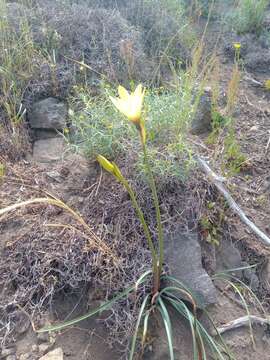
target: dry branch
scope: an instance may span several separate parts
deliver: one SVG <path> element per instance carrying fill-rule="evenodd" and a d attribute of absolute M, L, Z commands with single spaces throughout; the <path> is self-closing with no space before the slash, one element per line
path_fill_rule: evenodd
<path fill-rule="evenodd" d="M 213 172 L 205 160 L 198 156 L 195 157 L 201 169 L 206 173 L 208 177 L 211 181 L 222 194 L 227 201 L 229 206 L 250 229 L 259 237 L 264 244 L 270 246 L 270 238 L 263 232 L 248 218 L 244 212 L 240 207 L 235 201 L 230 194 L 223 184 L 224 179 Z"/>
<path fill-rule="evenodd" d="M 218 328 L 217 327 L 217 331 L 221 334 L 227 331 L 231 330 L 244 326 L 249 326 L 250 322 L 252 324 L 257 324 L 262 325 L 266 324 L 268 325 L 270 324 L 270 320 L 266 318 L 264 318 L 258 317 L 254 315 L 249 315 L 251 316 L 244 316 L 229 322 L 226 324 Z"/>

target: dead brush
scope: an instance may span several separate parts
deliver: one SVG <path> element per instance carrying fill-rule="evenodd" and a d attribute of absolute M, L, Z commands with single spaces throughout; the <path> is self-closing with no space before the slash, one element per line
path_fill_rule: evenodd
<path fill-rule="evenodd" d="M 4 215 L 23 207 L 28 206 L 35 204 L 43 204 L 52 205 L 60 208 L 68 212 L 75 221 L 80 225 L 81 225 L 84 231 L 81 230 L 72 225 L 68 224 L 48 224 L 45 226 L 53 227 L 57 227 L 61 228 L 70 229 L 77 231 L 84 237 L 89 241 L 89 246 L 92 248 L 97 249 L 107 256 L 111 257 L 111 258 L 117 266 L 117 257 L 107 245 L 96 235 L 88 224 L 84 220 L 80 214 L 75 211 L 62 201 L 54 197 L 51 198 L 47 197 L 45 198 L 37 198 L 24 201 L 11 205 L 0 210 L 0 222 Z"/>

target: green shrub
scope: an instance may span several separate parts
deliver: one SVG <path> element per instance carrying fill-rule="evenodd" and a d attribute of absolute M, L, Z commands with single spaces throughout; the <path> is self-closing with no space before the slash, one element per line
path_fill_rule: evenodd
<path fill-rule="evenodd" d="M 269 0 L 240 0 L 238 5 L 234 12 L 230 17 L 230 21 L 233 27 L 237 32 L 237 33 L 241 34 L 249 32 L 253 33 L 260 34 L 263 29 L 263 23 L 265 16 L 267 7 L 269 4 Z"/>
<path fill-rule="evenodd" d="M 163 88 L 148 90 L 145 97 L 145 124 L 148 136 L 149 158 L 153 172 L 159 179 L 161 185 L 169 179 L 178 178 L 184 179 L 192 163 L 191 156 L 186 140 L 186 135 L 195 112 L 197 103 L 196 99 L 200 96 L 200 91 L 194 92 L 194 81 L 189 72 L 183 72 L 180 76 L 182 82 L 180 86 L 172 90 L 167 90 Z M 76 94 L 70 100 L 72 124 L 76 130 L 72 141 L 74 145 L 84 150 L 91 159 L 95 159 L 96 155 L 100 153 L 112 160 L 122 155 L 129 153 L 134 145 L 134 129 L 128 125 L 126 120 L 120 117 L 113 107 L 108 99 L 111 89 L 106 87 L 102 96 L 94 99 L 85 88 L 76 88 Z M 143 174 L 143 157 L 138 155 L 136 166 Z M 181 160 L 184 164 L 180 169 L 179 164 Z"/>
<path fill-rule="evenodd" d="M 121 8 L 121 12 L 129 21 L 132 24 L 141 31 L 145 51 L 159 66 L 160 73 L 162 70 L 162 65 L 167 65 L 169 59 L 175 67 L 182 63 L 186 63 L 190 58 L 190 51 L 196 41 L 195 33 L 191 28 L 189 24 L 188 19 L 185 14 L 185 8 L 181 0 L 137 0 L 129 2 L 127 6 Z"/>

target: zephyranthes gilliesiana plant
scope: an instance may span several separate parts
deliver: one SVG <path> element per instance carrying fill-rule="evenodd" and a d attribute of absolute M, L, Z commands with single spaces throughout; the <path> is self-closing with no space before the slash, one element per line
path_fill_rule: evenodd
<path fill-rule="evenodd" d="M 145 169 L 151 190 L 156 212 L 157 229 L 158 239 L 158 246 L 156 247 L 153 240 L 148 226 L 145 220 L 143 212 L 137 201 L 136 195 L 126 179 L 122 174 L 118 166 L 101 155 L 97 155 L 97 160 L 102 167 L 116 178 L 125 188 L 129 194 L 131 200 L 144 231 L 145 236 L 152 258 L 152 269 L 142 274 L 135 284 L 105 303 L 99 307 L 80 317 L 57 325 L 44 328 L 37 332 L 42 332 L 60 330 L 68 326 L 73 325 L 85 319 L 111 307 L 117 301 L 126 297 L 130 292 L 137 291 L 139 286 L 152 276 L 152 291 L 143 297 L 136 324 L 129 354 L 129 360 L 133 359 L 135 353 L 139 330 L 142 323 L 142 337 L 141 344 L 142 350 L 144 349 L 148 330 L 149 316 L 155 312 L 159 312 L 163 321 L 167 336 L 169 353 L 170 360 L 175 360 L 173 344 L 172 326 L 168 308 L 169 307 L 186 319 L 190 326 L 193 344 L 193 360 L 207 360 L 206 347 L 220 360 L 233 359 L 219 335 L 220 342 L 217 342 L 207 331 L 197 318 L 197 306 L 200 305 L 192 293 L 180 280 L 168 275 L 163 272 L 164 252 L 164 240 L 159 203 L 155 182 L 148 159 L 147 152 L 147 136 L 143 114 L 143 103 L 145 92 L 142 85 L 138 85 L 134 92 L 130 93 L 122 86 L 118 87 L 119 98 L 110 97 L 113 104 L 129 121 L 135 125 L 138 131 L 144 156 Z M 191 305 L 192 311 L 187 304 L 187 301 Z"/>

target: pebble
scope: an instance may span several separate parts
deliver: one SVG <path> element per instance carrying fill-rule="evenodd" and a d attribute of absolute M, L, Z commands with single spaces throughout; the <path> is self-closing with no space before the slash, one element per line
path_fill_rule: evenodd
<path fill-rule="evenodd" d="M 38 346 L 38 351 L 42 354 L 43 354 L 51 348 L 52 344 L 48 343 L 43 343 Z"/>
<path fill-rule="evenodd" d="M 19 358 L 19 360 L 30 360 L 31 358 L 31 354 L 29 353 L 24 353 L 26 354 L 21 354 Z"/>
<path fill-rule="evenodd" d="M 47 332 L 43 332 L 45 333 L 38 333 L 37 338 L 39 343 L 48 342 L 49 342 L 49 333 Z"/>
<path fill-rule="evenodd" d="M 33 344 L 32 347 L 32 351 L 35 352 L 38 350 L 38 346 L 35 344 Z"/>
<path fill-rule="evenodd" d="M 63 355 L 63 351 L 62 348 L 56 348 L 40 358 L 38 359 L 41 360 L 62 360 L 64 359 Z"/>
<path fill-rule="evenodd" d="M 16 352 L 15 348 L 5 348 L 7 349 L 3 349 L 1 353 L 1 358 L 5 358 L 9 356 L 10 355 L 16 354 L 14 353 Z"/>

